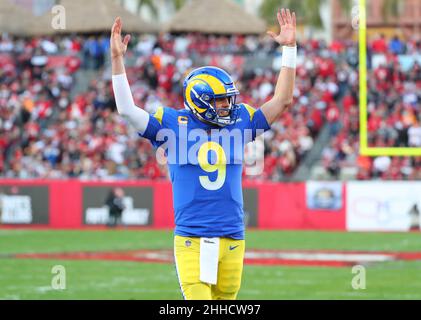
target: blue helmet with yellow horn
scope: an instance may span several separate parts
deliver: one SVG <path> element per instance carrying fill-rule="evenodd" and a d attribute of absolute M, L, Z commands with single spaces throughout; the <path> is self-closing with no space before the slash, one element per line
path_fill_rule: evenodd
<path fill-rule="evenodd" d="M 199 120 L 220 126 L 226 126 L 235 123 L 239 114 L 239 107 L 236 103 L 236 97 L 240 94 L 235 86 L 232 78 L 227 72 L 219 68 L 211 66 L 207 66 L 193 70 L 185 79 L 183 84 L 184 102 L 186 108 L 190 109 Z M 216 104 L 216 99 L 227 97 L 230 107 L 218 110 Z M 224 110 L 224 116 L 220 116 L 222 110 Z M 228 116 L 226 113 L 228 109 Z"/>

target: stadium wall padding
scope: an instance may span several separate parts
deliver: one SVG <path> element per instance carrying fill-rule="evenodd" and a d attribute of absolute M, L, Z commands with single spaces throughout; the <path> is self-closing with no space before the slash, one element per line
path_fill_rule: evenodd
<path fill-rule="evenodd" d="M 86 220 L 84 205 L 84 197 L 95 196 L 95 192 L 87 193 L 83 191 L 87 189 L 91 190 L 118 187 L 131 191 L 132 198 L 136 198 L 134 191 L 139 192 L 139 198 L 144 197 L 142 201 L 134 199 L 133 203 L 136 210 L 142 207 L 142 202 L 151 202 L 151 208 L 145 204 L 150 215 L 149 219 L 145 226 L 156 228 L 174 228 L 174 222 L 172 204 L 172 187 L 168 181 L 136 181 L 114 182 L 91 182 L 75 180 L 0 180 L 0 187 L 6 194 L 14 187 L 25 186 L 29 187 L 48 186 L 49 196 L 45 199 L 32 199 L 32 202 L 48 201 L 48 222 L 43 226 L 54 228 L 80 228 L 89 227 Z M 345 212 L 346 206 L 346 184 L 341 184 L 342 206 L 336 210 L 318 209 L 309 209 L 306 200 L 306 183 L 244 182 L 243 187 L 247 194 L 257 199 L 257 203 L 249 199 L 245 203 L 248 207 L 247 211 L 250 216 L 250 227 L 264 229 L 274 229 L 337 230 L 346 230 L 346 216 Z M 100 213 L 102 209 L 104 191 L 95 208 Z"/>
<path fill-rule="evenodd" d="M 306 183 L 265 183 L 259 186 L 260 197 L 259 198 L 259 219 L 258 226 L 263 229 L 283 229 L 332 230 L 345 230 L 345 224 L 346 220 L 345 213 L 345 184 L 342 185 L 342 196 L 343 204 L 341 208 L 337 210 L 317 209 L 308 209 L 306 201 Z"/>
<path fill-rule="evenodd" d="M 59 181 L 50 183 L 50 226 L 53 228 L 77 228 L 81 226 L 82 220 L 82 216 L 81 212 L 82 208 L 81 199 L 81 184 L 77 181 Z"/>

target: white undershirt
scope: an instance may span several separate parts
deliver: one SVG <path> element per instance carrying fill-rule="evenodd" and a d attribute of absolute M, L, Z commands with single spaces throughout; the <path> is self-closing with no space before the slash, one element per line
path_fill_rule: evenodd
<path fill-rule="evenodd" d="M 144 133 L 147 127 L 149 120 L 149 114 L 144 110 L 140 108 L 135 105 L 128 81 L 125 73 L 121 74 L 112 76 L 112 82 L 118 113 L 124 118 L 138 131 L 142 134 Z"/>

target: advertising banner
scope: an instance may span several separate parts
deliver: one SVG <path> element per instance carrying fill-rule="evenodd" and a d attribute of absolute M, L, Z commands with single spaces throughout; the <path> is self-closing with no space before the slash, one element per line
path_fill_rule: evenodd
<path fill-rule="evenodd" d="M 339 210 L 343 207 L 342 200 L 343 197 L 342 192 L 342 182 L 326 182 L 310 181 L 306 183 L 306 200 L 307 208 L 313 210 Z"/>
<path fill-rule="evenodd" d="M 347 219 L 346 223 L 348 231 L 399 231 L 420 230 L 421 187 L 421 182 L 383 182 L 349 182 L 347 185 Z"/>
<path fill-rule="evenodd" d="M 123 208 L 120 219 L 117 223 L 122 225 L 133 226 L 148 226 L 152 225 L 153 219 L 153 187 L 129 187 L 107 186 L 84 186 L 82 194 L 83 198 L 83 223 L 86 225 L 103 225 L 112 224 L 112 217 L 110 214 L 110 208 L 107 204 L 110 194 L 116 188 L 123 190 L 122 200 Z"/>
<path fill-rule="evenodd" d="M 32 186 L 10 185 L 2 185 L 0 188 L 0 224 L 49 224 L 49 193 L 48 186 Z"/>
<path fill-rule="evenodd" d="M 258 202 L 258 188 L 243 188 L 243 204 L 244 216 L 245 226 L 248 227 L 257 227 L 257 218 L 258 212 L 257 214 Z"/>

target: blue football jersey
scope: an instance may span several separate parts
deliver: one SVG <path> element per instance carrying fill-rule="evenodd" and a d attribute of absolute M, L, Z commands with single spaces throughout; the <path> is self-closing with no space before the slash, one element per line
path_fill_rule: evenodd
<path fill-rule="evenodd" d="M 261 110 L 257 110 L 246 104 L 240 104 L 239 117 L 234 124 L 221 128 L 203 122 L 196 118 L 190 110 L 177 110 L 165 107 L 161 107 L 150 117 L 148 125 L 144 133 L 139 135 L 150 140 L 155 147 L 161 147 L 165 150 L 173 192 L 173 202 L 175 213 L 175 234 L 180 236 L 203 237 L 226 237 L 236 239 L 244 239 L 244 221 L 242 186 L 242 174 L 244 150 L 246 144 L 265 131 L 271 129 Z"/>

